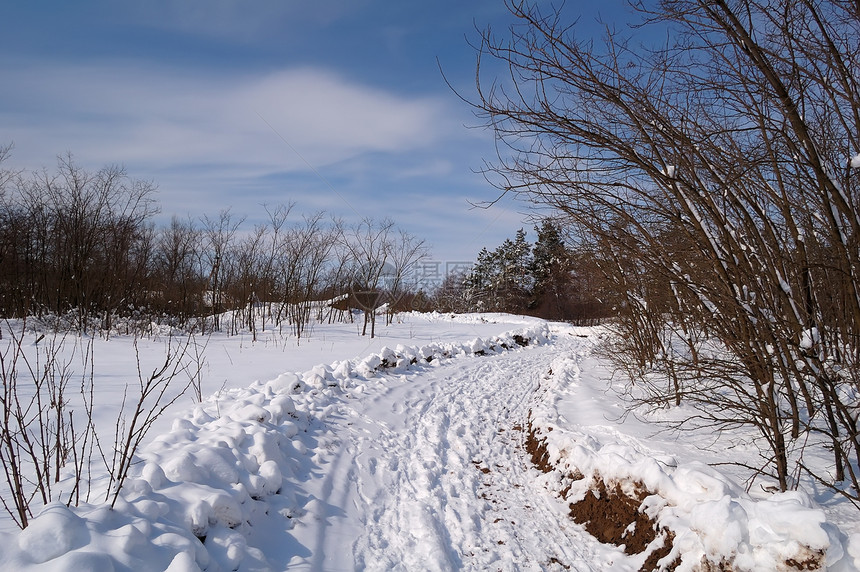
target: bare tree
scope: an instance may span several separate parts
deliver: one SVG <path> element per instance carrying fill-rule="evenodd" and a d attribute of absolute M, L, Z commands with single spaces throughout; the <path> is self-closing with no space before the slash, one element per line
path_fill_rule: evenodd
<path fill-rule="evenodd" d="M 480 63 L 476 109 L 499 138 L 500 157 L 487 173 L 501 190 L 559 209 L 582 244 L 592 247 L 601 270 L 617 292 L 628 353 L 643 369 L 656 368 L 669 373 L 673 388 L 649 387 L 652 398 L 666 402 L 668 392 L 700 409 L 700 418 L 718 427 L 751 426 L 760 434 L 764 469 L 786 490 L 796 467 L 803 467 L 803 441 L 834 450 L 834 478 L 815 476 L 857 499 L 858 428 L 845 397 L 858 389 L 857 364 L 860 353 L 860 219 L 857 178 L 860 107 L 856 62 L 860 47 L 860 13 L 856 5 L 837 1 L 666 0 L 652 4 L 634 2 L 643 26 L 656 27 L 666 44 L 645 47 L 609 27 L 600 42 L 576 36 L 565 8 L 544 10 L 536 2 L 508 2 L 518 21 L 507 38 L 484 33 L 478 54 L 502 62 L 511 73 L 504 81 L 485 83 Z M 703 352 L 703 336 L 713 343 Z"/>
<path fill-rule="evenodd" d="M 325 214 L 320 212 L 315 215 L 305 217 L 303 227 L 294 229 L 294 243 L 297 247 L 299 264 L 297 270 L 297 297 L 295 303 L 291 305 L 292 319 L 296 336 L 300 339 L 310 323 L 313 316 L 314 305 L 319 303 L 317 299 L 321 294 L 321 282 L 329 265 L 331 255 L 339 237 L 339 228 L 324 228 L 322 221 Z"/>
<path fill-rule="evenodd" d="M 220 212 L 217 218 L 204 215 L 202 220 L 203 224 L 203 234 L 206 244 L 204 255 L 209 271 L 209 293 L 213 319 L 214 330 L 220 330 L 220 315 L 224 309 L 224 298 L 234 270 L 231 248 L 236 234 L 244 219 L 235 219 L 228 209 Z"/>
<path fill-rule="evenodd" d="M 265 268 L 264 250 L 269 230 L 266 225 L 257 225 L 251 233 L 247 235 L 238 243 L 235 254 L 236 273 L 235 282 L 230 290 L 231 298 L 237 301 L 237 306 L 241 304 L 238 310 L 233 312 L 231 324 L 231 333 L 236 334 L 240 326 L 246 327 L 252 333 L 252 338 L 255 342 L 257 338 L 256 326 L 257 310 L 261 305 L 258 294 Z"/>
<path fill-rule="evenodd" d="M 268 210 L 269 221 L 248 231 L 241 227 L 245 220 L 226 210 L 194 220 L 174 217 L 166 227 L 157 229 L 150 219 L 158 211 L 152 198 L 154 183 L 131 179 L 121 167 L 110 166 L 93 173 L 78 167 L 68 154 L 58 160 L 57 170 L 29 174 L 0 168 L 0 312 L 7 317 L 35 316 L 54 319 L 56 329 L 95 330 L 106 333 L 124 325 L 127 334 L 162 321 L 190 329 L 223 328 L 222 315 L 230 311 L 229 334 L 248 329 L 255 337 L 259 322 L 273 321 L 284 327 L 288 322 L 299 339 L 306 334 L 316 308 L 320 320 L 325 306 L 319 298 L 333 298 L 353 290 L 372 308 L 365 316 L 375 336 L 375 313 L 386 285 L 379 283 L 383 274 L 390 280 L 389 292 L 395 299 L 403 294 L 404 277 L 422 254 L 424 243 L 403 232 L 398 246 L 390 222 L 364 221 L 345 234 L 341 222 L 326 223 L 324 213 L 316 213 L 290 224 L 291 203 Z M 0 166 L 5 164 L 12 145 L 0 147 Z M 344 317 L 331 311 L 327 318 Z"/>
<path fill-rule="evenodd" d="M 269 223 L 271 230 L 260 278 L 261 286 L 267 313 L 263 315 L 263 326 L 265 330 L 265 321 L 267 316 L 276 322 L 280 322 L 283 306 L 280 302 L 286 298 L 285 290 L 279 278 L 279 270 L 278 259 L 285 246 L 284 239 L 286 228 L 286 223 L 295 204 L 290 203 L 285 205 L 279 205 L 271 209 L 265 207 L 269 217 Z M 277 312 L 273 312 L 273 305 L 277 301 Z"/>
<path fill-rule="evenodd" d="M 397 311 L 401 309 L 400 302 L 409 294 L 409 287 L 408 278 L 418 264 L 427 257 L 428 251 L 424 240 L 420 240 L 403 229 L 399 229 L 397 236 L 392 240 L 390 260 L 390 268 L 385 285 L 389 300 L 386 325 L 390 325 Z"/>
<path fill-rule="evenodd" d="M 382 297 L 380 279 L 390 267 L 388 263 L 392 253 L 391 235 L 394 230 L 394 222 L 388 219 L 378 221 L 366 218 L 344 232 L 343 244 L 350 254 L 353 266 L 351 275 L 353 288 L 352 295 L 365 314 L 362 335 L 366 335 L 368 322 L 371 326 L 371 338 L 375 337 L 376 312 L 380 305 Z"/>
<path fill-rule="evenodd" d="M 17 172 L 10 169 L 2 168 L 0 171 L 0 196 L 2 196 L 6 187 L 18 174 Z M 3 165 L 9 158 L 13 149 L 13 145 L 10 143 L 4 145 L 0 145 L 0 165 Z"/>
<path fill-rule="evenodd" d="M 156 249 L 154 265 L 155 283 L 164 310 L 181 324 L 187 324 L 192 317 L 199 316 L 202 307 L 205 285 L 200 266 L 200 250 L 201 232 L 191 219 L 183 220 L 173 216 L 168 226 L 161 229 L 156 239 Z"/>
<path fill-rule="evenodd" d="M 122 308 L 133 308 L 145 302 L 152 251 L 152 227 L 148 220 L 157 212 L 152 195 L 155 189 L 152 183 L 131 179 L 121 167 L 111 166 L 92 173 L 77 166 L 68 154 L 59 159 L 56 173 L 40 172 L 27 177 L 3 171 L 0 175 L 5 188 L 0 206 L 3 220 L 0 243 L 4 263 L 0 272 L 0 303 L 6 316 L 21 316 L 49 311 L 59 316 L 71 312 L 75 314 L 75 326 L 83 330 L 91 318 L 102 316 L 102 329 L 111 329 L 111 314 Z"/>

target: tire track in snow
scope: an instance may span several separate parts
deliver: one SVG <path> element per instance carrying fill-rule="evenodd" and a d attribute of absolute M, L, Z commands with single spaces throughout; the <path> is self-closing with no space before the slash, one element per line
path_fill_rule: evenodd
<path fill-rule="evenodd" d="M 526 460 L 522 431 L 514 431 L 514 426 L 524 427 L 534 392 L 559 348 L 551 345 L 493 356 L 460 359 L 387 381 L 361 400 L 345 401 L 338 414 L 328 419 L 342 443 L 328 463 L 319 498 L 329 509 L 318 530 L 313 569 L 348 570 L 590 570 L 591 541 L 566 519 L 566 508 L 534 480 L 540 475 Z"/>

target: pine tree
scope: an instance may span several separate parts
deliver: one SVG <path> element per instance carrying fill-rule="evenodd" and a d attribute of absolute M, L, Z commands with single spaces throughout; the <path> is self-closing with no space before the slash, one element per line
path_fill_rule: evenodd
<path fill-rule="evenodd" d="M 562 239 L 559 227 L 551 220 L 545 219 L 539 227 L 535 227 L 537 234 L 537 240 L 533 249 L 533 257 L 530 270 L 534 280 L 529 307 L 544 313 L 548 312 L 554 317 L 563 318 L 565 302 L 570 298 L 570 291 L 572 284 L 572 269 L 571 256 Z"/>
<path fill-rule="evenodd" d="M 516 312 L 525 310 L 533 283 L 530 270 L 531 262 L 531 245 L 527 242 L 525 230 L 521 228 L 517 232 L 514 240 L 506 239 L 496 251 L 501 270 L 497 287 L 497 297 L 499 301 L 499 310 L 510 312 Z"/>

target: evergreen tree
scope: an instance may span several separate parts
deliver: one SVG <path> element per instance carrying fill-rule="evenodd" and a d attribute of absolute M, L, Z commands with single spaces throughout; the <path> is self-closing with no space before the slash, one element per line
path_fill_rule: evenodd
<path fill-rule="evenodd" d="M 514 240 L 506 239 L 497 251 L 502 270 L 498 287 L 499 295 L 502 301 L 502 310 L 511 312 L 525 310 L 534 281 L 531 272 L 531 246 L 526 240 L 526 232 L 522 228 L 517 231 Z"/>
<path fill-rule="evenodd" d="M 537 238 L 533 251 L 533 257 L 530 269 L 534 280 L 531 299 L 529 307 L 542 313 L 548 312 L 554 317 L 563 318 L 565 302 L 570 298 L 572 282 L 572 269 L 571 256 L 562 239 L 559 228 L 552 220 L 545 219 L 539 227 L 535 227 Z"/>
<path fill-rule="evenodd" d="M 582 321 L 593 321 L 603 315 L 603 307 L 596 297 L 595 271 L 587 253 L 581 253 L 582 260 L 575 262 L 576 258 L 563 242 L 561 230 L 557 223 L 547 220 L 535 227 L 537 239 L 533 247 L 526 239 L 526 231 L 520 228 L 513 239 L 509 238 L 492 251 L 482 247 L 471 270 L 459 279 L 464 309 L 468 311 L 491 311 L 525 313 L 551 319 Z"/>
<path fill-rule="evenodd" d="M 482 248 L 477 257 L 476 262 L 471 271 L 463 277 L 464 288 L 464 296 L 468 305 L 473 308 L 479 311 L 493 309 L 489 307 L 491 303 L 494 279 L 497 270 L 496 265 L 493 260 L 494 256 L 486 248 Z"/>

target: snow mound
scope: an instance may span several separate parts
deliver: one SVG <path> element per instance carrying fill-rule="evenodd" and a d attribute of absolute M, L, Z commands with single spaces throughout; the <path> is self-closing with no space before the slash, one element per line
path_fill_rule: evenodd
<path fill-rule="evenodd" d="M 89 535 L 85 521 L 73 513 L 70 509 L 59 503 L 53 503 L 46 506 L 39 517 L 28 528 L 22 531 L 17 540 L 18 547 L 23 551 L 28 553 L 34 563 L 42 563 L 53 560 L 75 548 L 79 548 L 87 544 L 89 540 Z"/>
<path fill-rule="evenodd" d="M 803 490 L 774 493 L 763 499 L 754 499 L 740 486 L 714 468 L 695 462 L 680 464 L 672 457 L 648 450 L 633 439 L 602 429 L 598 430 L 564 421 L 560 416 L 554 399 L 546 399 L 533 408 L 529 428 L 532 459 L 545 473 L 540 480 L 573 507 L 589 495 L 599 496 L 612 489 L 636 501 L 639 513 L 649 518 L 659 537 L 642 555 L 642 562 L 658 549 L 665 538 L 671 538 L 671 547 L 667 546 L 656 564 L 681 571 L 728 569 L 738 571 L 777 570 L 857 570 L 859 564 L 849 550 L 849 540 L 834 526 L 826 522 L 825 514 Z M 545 389 L 549 396 L 565 386 L 575 385 L 579 372 L 577 362 L 562 358 L 554 362 Z"/>

